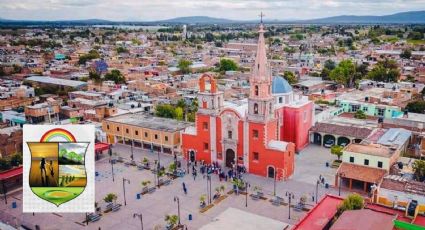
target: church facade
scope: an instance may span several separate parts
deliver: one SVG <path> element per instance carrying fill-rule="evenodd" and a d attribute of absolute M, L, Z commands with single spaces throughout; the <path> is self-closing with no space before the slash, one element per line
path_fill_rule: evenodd
<path fill-rule="evenodd" d="M 208 163 L 217 162 L 223 167 L 234 168 L 236 164 L 240 166 L 244 166 L 247 172 L 262 176 L 274 178 L 281 180 L 290 177 L 294 171 L 294 159 L 296 151 L 308 144 L 308 131 L 312 125 L 313 115 L 313 103 L 303 96 L 295 94 L 287 81 L 280 77 L 272 77 L 270 65 L 267 60 L 263 25 L 260 24 L 259 35 L 255 64 L 250 79 L 250 91 L 248 99 L 234 102 L 225 101 L 223 92 L 218 90 L 216 81 L 212 76 L 205 74 L 200 77 L 198 99 L 199 108 L 196 117 L 195 126 L 187 128 L 182 134 L 182 149 L 184 157 L 191 161 L 203 160 Z"/>

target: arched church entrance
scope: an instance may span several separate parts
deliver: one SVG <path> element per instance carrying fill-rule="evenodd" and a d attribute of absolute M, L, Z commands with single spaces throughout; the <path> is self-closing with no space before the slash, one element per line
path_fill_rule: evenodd
<path fill-rule="evenodd" d="M 226 167 L 230 167 L 231 168 L 235 162 L 235 152 L 231 149 L 227 149 L 226 152 L 226 161 L 225 163 Z"/>

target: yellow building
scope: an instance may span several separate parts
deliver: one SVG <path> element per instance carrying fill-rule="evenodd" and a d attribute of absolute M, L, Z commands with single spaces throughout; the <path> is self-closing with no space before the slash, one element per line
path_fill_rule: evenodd
<path fill-rule="evenodd" d="M 192 125 L 191 123 L 179 121 L 171 119 L 150 116 L 143 113 L 135 113 L 133 114 L 128 114 L 107 118 L 102 121 L 102 129 L 106 134 L 108 143 L 113 144 L 117 143 L 129 145 L 133 145 L 135 148 L 139 148 L 172 154 L 180 152 L 181 136 L 181 131 Z"/>

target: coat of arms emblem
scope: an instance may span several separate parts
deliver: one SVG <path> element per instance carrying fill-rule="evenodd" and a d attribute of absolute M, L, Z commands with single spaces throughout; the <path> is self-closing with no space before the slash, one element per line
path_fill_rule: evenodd
<path fill-rule="evenodd" d="M 87 175 L 85 165 L 85 160 L 86 152 L 90 142 L 77 142 L 73 134 L 66 130 L 60 128 L 56 128 L 48 131 L 42 136 L 39 142 L 27 142 L 31 156 L 31 164 L 29 176 L 29 185 L 33 193 L 40 198 L 58 206 L 74 199 L 84 192 L 87 182 Z"/>

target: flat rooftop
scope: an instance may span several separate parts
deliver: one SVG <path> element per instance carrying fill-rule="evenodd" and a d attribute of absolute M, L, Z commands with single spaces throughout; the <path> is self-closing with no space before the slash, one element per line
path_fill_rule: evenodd
<path fill-rule="evenodd" d="M 131 125 L 139 127 L 168 132 L 174 132 L 182 130 L 190 126 L 193 126 L 193 123 L 187 122 L 179 121 L 172 119 L 157 117 L 152 116 L 142 113 L 136 113 L 132 114 L 126 114 L 105 119 L 106 121 L 111 122 L 123 124 Z"/>
<path fill-rule="evenodd" d="M 71 80 L 55 78 L 43 76 L 32 76 L 25 79 L 26 80 L 31 81 L 48 84 L 58 85 L 62 86 L 77 87 L 82 87 L 88 84 L 87 83 L 82 81 L 80 81 Z"/>

